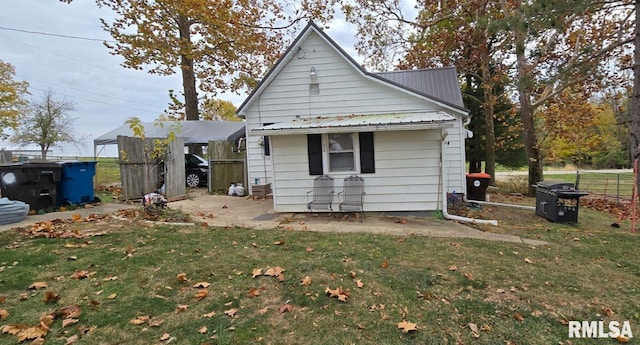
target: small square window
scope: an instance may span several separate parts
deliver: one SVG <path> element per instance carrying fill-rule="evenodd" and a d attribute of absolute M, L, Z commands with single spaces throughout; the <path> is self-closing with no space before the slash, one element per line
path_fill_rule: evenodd
<path fill-rule="evenodd" d="M 329 153 L 328 157 L 329 165 L 329 172 L 355 171 L 355 161 L 353 135 L 351 134 L 328 134 Z"/>
<path fill-rule="evenodd" d="M 310 95 L 316 95 L 320 94 L 319 84 L 317 83 L 313 83 L 309 84 L 309 91 Z"/>

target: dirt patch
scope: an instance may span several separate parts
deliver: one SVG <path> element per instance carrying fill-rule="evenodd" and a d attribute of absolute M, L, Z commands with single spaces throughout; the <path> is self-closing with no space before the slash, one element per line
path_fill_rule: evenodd
<path fill-rule="evenodd" d="M 361 232 L 402 236 L 421 235 L 425 236 L 455 238 L 472 238 L 489 240 L 493 241 L 526 242 L 533 245 L 544 244 L 540 241 L 530 241 L 514 235 L 497 234 L 478 230 L 462 224 L 432 216 L 392 216 L 381 214 L 375 212 L 367 213 L 366 218 L 355 214 L 341 213 L 276 213 L 273 208 L 273 199 L 257 199 L 250 197 L 238 197 L 223 195 L 212 195 L 199 192 L 190 195 L 188 199 L 169 203 L 169 207 L 178 208 L 192 216 L 193 221 L 205 223 L 210 226 L 229 227 L 242 227 L 262 230 L 269 229 L 279 229 L 291 231 L 348 232 Z"/>

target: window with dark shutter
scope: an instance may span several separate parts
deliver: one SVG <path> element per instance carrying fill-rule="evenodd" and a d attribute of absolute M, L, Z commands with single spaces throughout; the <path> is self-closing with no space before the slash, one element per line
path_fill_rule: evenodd
<path fill-rule="evenodd" d="M 264 136 L 263 139 L 263 148 L 264 156 L 270 156 L 270 143 L 269 136 Z M 264 123 L 263 126 L 266 126 L 271 125 L 274 123 Z"/>
<path fill-rule="evenodd" d="M 322 138 L 321 134 L 307 134 L 308 144 L 308 150 L 309 172 L 310 175 L 323 175 L 323 163 L 322 142 Z"/>
<path fill-rule="evenodd" d="M 359 134 L 360 156 L 360 169 L 361 173 L 375 173 L 374 143 L 373 132 L 363 132 Z"/>

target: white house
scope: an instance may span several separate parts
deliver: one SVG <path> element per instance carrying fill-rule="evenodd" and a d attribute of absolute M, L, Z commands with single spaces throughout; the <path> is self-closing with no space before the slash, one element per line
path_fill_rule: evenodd
<path fill-rule="evenodd" d="M 303 212 L 307 210 L 308 191 L 312 190 L 315 176 L 326 174 L 334 178 L 336 193 L 341 191 L 343 178 L 356 174 L 365 179 L 364 211 L 405 211 L 442 209 L 444 192 L 464 193 L 466 189 L 464 141 L 467 133 L 468 111 L 464 108 L 456 71 L 452 68 L 374 73 L 367 72 L 316 25 L 310 22 L 238 110 L 238 115 L 246 119 L 249 182 L 272 183 L 274 209 L 278 212 Z"/>

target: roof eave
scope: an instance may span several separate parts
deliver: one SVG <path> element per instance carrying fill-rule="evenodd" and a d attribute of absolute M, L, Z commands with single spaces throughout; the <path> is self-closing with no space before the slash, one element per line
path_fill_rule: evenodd
<path fill-rule="evenodd" d="M 329 133 L 365 132 L 392 131 L 419 130 L 429 129 L 450 128 L 454 127 L 455 121 L 448 120 L 446 121 L 429 122 L 421 123 L 399 124 L 373 124 L 367 125 L 345 126 L 322 127 L 318 126 L 303 128 L 269 129 L 254 129 L 247 133 L 251 136 L 264 136 L 287 135 L 306 134 Z"/>

